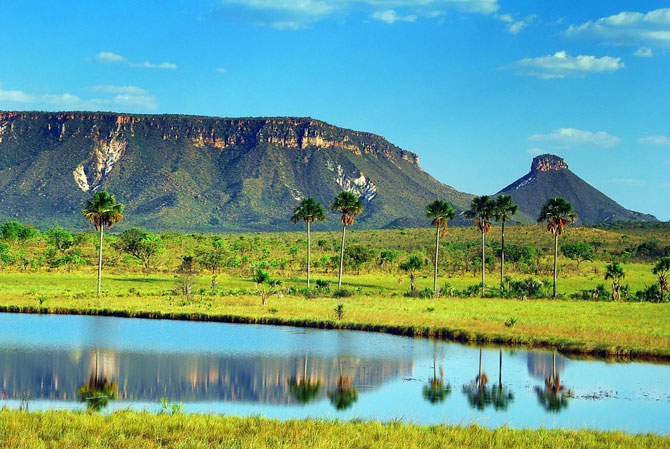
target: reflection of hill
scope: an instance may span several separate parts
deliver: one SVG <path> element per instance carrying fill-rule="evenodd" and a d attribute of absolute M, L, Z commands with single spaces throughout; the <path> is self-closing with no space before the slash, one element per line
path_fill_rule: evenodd
<path fill-rule="evenodd" d="M 100 351 L 97 371 L 118 383 L 118 400 L 158 401 L 163 396 L 175 401 L 197 401 L 218 400 L 265 403 L 298 403 L 292 392 L 289 379 L 317 381 L 322 385 L 320 396 L 325 397 L 326 392 L 336 388 L 340 372 L 339 361 L 341 361 L 343 373 L 351 379 L 351 385 L 360 389 L 374 388 L 389 380 L 412 373 L 412 361 L 361 359 L 348 356 L 327 359 L 308 357 L 305 364 L 305 357 L 258 357 L 170 354 L 124 353 Z M 44 399 L 77 400 L 77 388 L 96 370 L 94 351 L 78 351 L 0 350 L 0 398 L 18 398 L 28 392 L 33 399 Z"/>
<path fill-rule="evenodd" d="M 552 376 L 552 371 L 553 357 L 552 353 L 527 353 L 527 366 L 529 374 L 535 378 L 543 380 Z M 564 368 L 566 360 L 562 355 L 556 353 L 556 374 L 560 376 Z"/>

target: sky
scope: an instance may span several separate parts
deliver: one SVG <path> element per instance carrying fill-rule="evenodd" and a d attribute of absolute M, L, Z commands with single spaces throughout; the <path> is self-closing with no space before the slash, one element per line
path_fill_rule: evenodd
<path fill-rule="evenodd" d="M 379 134 L 401 147 L 419 154 L 422 168 L 439 180 L 462 191 L 479 195 L 495 193 L 526 173 L 535 154 L 550 153 L 564 157 L 572 171 L 626 207 L 670 220 L 670 4 L 666 1 L 381 0 L 224 0 L 69 2 L 0 0 L 2 40 L 0 47 L 0 110 L 95 110 L 144 113 L 174 113 L 219 116 L 308 116 L 347 128 Z"/>

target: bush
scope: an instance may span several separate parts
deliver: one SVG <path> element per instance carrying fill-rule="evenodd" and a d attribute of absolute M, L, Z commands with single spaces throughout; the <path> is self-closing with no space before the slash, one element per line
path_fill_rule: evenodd
<path fill-rule="evenodd" d="M 652 284 L 643 289 L 636 292 L 634 297 L 636 301 L 660 302 L 661 298 L 661 293 L 660 288 L 658 284 Z"/>
<path fill-rule="evenodd" d="M 350 291 L 345 289 L 339 289 L 334 292 L 333 295 L 334 298 L 339 298 L 350 297 L 354 294 Z"/>
<path fill-rule="evenodd" d="M 426 288 L 423 290 L 411 290 L 405 293 L 404 294 L 405 297 L 414 298 L 428 299 L 433 297 L 433 292 L 430 288 Z"/>

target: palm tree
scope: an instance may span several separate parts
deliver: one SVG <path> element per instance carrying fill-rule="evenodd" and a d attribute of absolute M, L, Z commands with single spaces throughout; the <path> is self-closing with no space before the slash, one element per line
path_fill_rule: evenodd
<path fill-rule="evenodd" d="M 437 284 L 438 270 L 439 237 L 446 235 L 448 220 L 452 220 L 455 218 L 456 212 L 450 204 L 444 201 L 436 200 L 427 206 L 426 211 L 427 218 L 432 219 L 432 224 L 436 229 L 435 253 L 434 260 L 434 297 L 438 296 Z"/>
<path fill-rule="evenodd" d="M 306 404 L 312 401 L 318 397 L 321 390 L 321 384 L 319 380 L 314 381 L 307 376 L 307 356 L 304 357 L 303 374 L 301 380 L 296 376 L 289 379 L 289 385 L 290 391 L 295 397 L 298 402 L 302 404 Z"/>
<path fill-rule="evenodd" d="M 450 395 L 452 390 L 449 382 L 445 387 L 443 377 L 443 368 L 440 366 L 440 375 L 438 379 L 437 374 L 437 369 L 436 365 L 437 357 L 437 341 L 434 342 L 433 367 L 433 378 L 422 388 L 422 394 L 425 399 L 432 404 L 436 404 L 445 400 Z"/>
<path fill-rule="evenodd" d="M 539 223 L 546 222 L 548 231 L 553 233 L 555 242 L 554 249 L 553 295 L 556 298 L 557 263 L 558 253 L 558 238 L 563 233 L 564 227 L 576 221 L 578 217 L 576 213 L 574 213 L 572 204 L 560 197 L 554 197 L 549 199 L 541 208 L 537 221 Z"/>
<path fill-rule="evenodd" d="M 605 276 L 604 275 L 605 280 L 612 280 L 612 300 L 616 301 L 616 300 L 620 299 L 620 284 L 621 280 L 625 277 L 625 273 L 623 268 L 619 263 L 614 263 L 607 266 L 607 270 Z"/>
<path fill-rule="evenodd" d="M 326 219 L 324 207 L 313 198 L 309 197 L 302 200 L 298 206 L 294 210 L 293 215 L 290 220 L 294 223 L 298 223 L 300 221 L 304 221 L 307 225 L 307 288 L 310 288 L 311 251 L 311 235 L 310 224 L 319 221 L 323 221 Z"/>
<path fill-rule="evenodd" d="M 481 296 L 485 297 L 485 236 L 490 230 L 492 226 L 490 219 L 494 216 L 495 212 L 496 203 L 491 197 L 484 195 L 485 196 L 476 197 L 472 200 L 470 209 L 464 212 L 466 217 L 474 219 L 474 224 L 479 227 L 482 237 L 482 267 L 482 285 Z"/>
<path fill-rule="evenodd" d="M 560 373 L 556 369 L 556 351 L 553 352 L 552 371 L 551 377 L 546 377 L 544 388 L 537 386 L 535 388 L 536 394 L 541 405 L 549 412 L 557 413 L 568 406 L 568 398 L 571 398 L 573 395 L 572 391 L 561 384 Z"/>
<path fill-rule="evenodd" d="M 515 204 L 512 196 L 502 194 L 496 199 L 495 212 L 495 219 L 501 223 L 501 243 L 500 266 L 500 284 L 501 294 L 504 294 L 504 271 L 505 249 L 505 224 L 507 220 L 511 220 L 513 216 L 517 213 L 519 206 Z"/>
<path fill-rule="evenodd" d="M 343 269 L 345 245 L 345 234 L 347 226 L 353 225 L 355 216 L 363 213 L 363 201 L 351 192 L 347 191 L 341 191 L 335 198 L 333 202 L 330 206 L 331 210 L 339 212 L 341 215 L 341 221 L 343 226 L 341 244 L 341 253 L 339 269 L 338 285 L 338 289 L 341 289 Z"/>
<path fill-rule="evenodd" d="M 86 219 L 90 221 L 95 225 L 95 229 L 100 232 L 99 243 L 98 280 L 97 287 L 97 296 L 100 296 L 101 292 L 102 258 L 103 244 L 103 233 L 104 227 L 111 228 L 113 224 L 118 223 L 123 219 L 123 215 L 124 205 L 116 202 L 115 196 L 103 191 L 99 191 L 94 193 L 92 197 L 87 200 L 82 213 Z"/>
<path fill-rule="evenodd" d="M 658 260 L 652 272 L 657 275 L 659 281 L 661 293 L 661 302 L 664 302 L 664 293 L 668 288 L 668 276 L 670 273 L 670 257 L 666 256 L 659 259 Z"/>

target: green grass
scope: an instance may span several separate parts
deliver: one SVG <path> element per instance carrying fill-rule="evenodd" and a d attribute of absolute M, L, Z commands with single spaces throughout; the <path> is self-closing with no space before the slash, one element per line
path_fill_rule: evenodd
<path fill-rule="evenodd" d="M 245 286 L 249 293 L 236 295 L 214 295 L 209 293 L 207 277 L 198 278 L 198 285 L 206 289 L 204 294 L 196 294 L 188 301 L 178 294 L 159 293 L 177 285 L 173 276 L 122 276 L 110 274 L 104 279 L 105 291 L 118 293 L 108 293 L 98 300 L 93 294 L 95 274 L 17 274 L 1 275 L 0 310 L 49 313 L 75 313 L 157 318 L 185 319 L 295 325 L 300 326 L 367 330 L 417 336 L 431 336 L 460 341 L 546 346 L 573 353 L 612 356 L 670 359 L 670 316 L 667 303 L 598 302 L 562 299 L 555 300 L 539 299 L 532 300 L 461 298 L 417 299 L 385 294 L 356 295 L 345 298 L 334 298 L 330 295 L 311 299 L 300 296 L 272 296 L 264 307 L 249 280 L 235 278 L 222 280 L 220 287 Z M 337 320 L 333 310 L 340 303 L 344 304 L 343 320 Z M 516 324 L 509 327 L 504 324 L 511 318 L 516 318 Z"/>
<path fill-rule="evenodd" d="M 147 413 L 121 412 L 108 415 L 58 411 L 34 413 L 2 410 L 0 414 L 0 445 L 3 449 L 80 448 L 125 448 L 129 449 L 174 448 L 372 448 L 451 448 L 455 449 L 552 448 L 607 448 L 646 449 L 667 448 L 670 444 L 670 438 L 654 435 L 630 435 L 620 432 L 605 432 L 585 430 L 520 430 L 503 427 L 494 431 L 476 426 L 423 426 L 396 423 L 323 421 L 317 420 L 278 421 L 257 417 L 244 418 L 203 415 L 159 415 Z"/>

